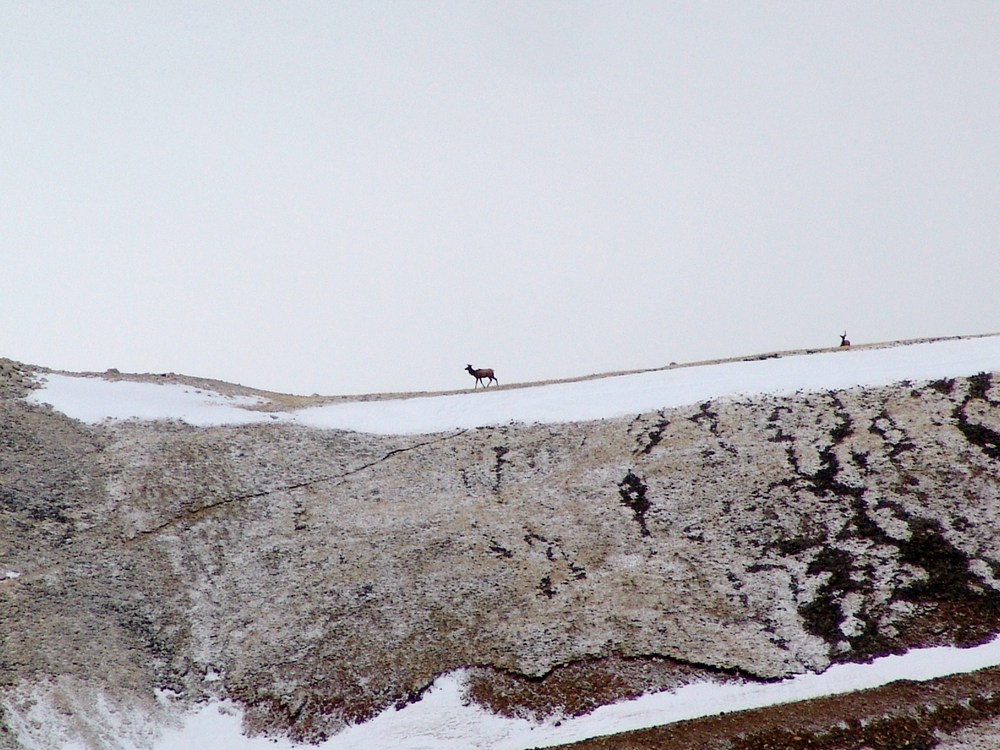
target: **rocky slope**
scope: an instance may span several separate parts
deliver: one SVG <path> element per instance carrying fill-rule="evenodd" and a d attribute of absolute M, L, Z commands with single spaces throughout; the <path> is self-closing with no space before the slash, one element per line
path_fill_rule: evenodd
<path fill-rule="evenodd" d="M 22 399 L 33 384 L 32 368 L 5 360 L 0 369 L 0 663 L 5 725 L 0 747 L 19 747 L 37 691 L 48 691 L 68 706 L 59 717 L 64 735 L 98 749 L 109 741 L 71 707 L 74 694 L 97 694 L 109 705 L 156 707 L 155 690 L 189 703 L 207 696 L 233 699 L 246 709 L 248 729 L 314 742 L 385 707 L 414 698 L 441 672 L 473 665 L 470 695 L 493 710 L 530 715 L 583 711 L 615 698 L 706 676 L 720 680 L 769 679 L 920 645 L 978 643 L 1000 631 L 1000 391 L 992 374 L 880 388 L 723 400 L 618 419 L 551 425 L 511 425 L 418 436 L 384 437 L 275 424 L 197 428 L 174 422 L 123 422 L 89 426 Z M 981 678 L 976 694 L 991 705 L 950 728 L 984 735 L 997 731 L 996 679 Z M 743 747 L 738 729 L 720 735 L 717 747 Z M 636 737 L 612 747 L 670 747 Z M 833 731 L 833 718 L 808 736 Z"/>

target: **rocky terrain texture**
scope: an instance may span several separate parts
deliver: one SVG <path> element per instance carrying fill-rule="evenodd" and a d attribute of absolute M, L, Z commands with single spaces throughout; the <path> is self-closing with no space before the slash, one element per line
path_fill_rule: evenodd
<path fill-rule="evenodd" d="M 315 742 L 390 705 L 414 699 L 442 672 L 472 666 L 469 697 L 494 711 L 529 716 L 582 713 L 611 700 L 696 679 L 767 680 L 923 645 L 980 643 L 1000 631 L 1000 383 L 990 374 L 881 388 L 720 400 L 620 419 L 551 425 L 512 425 L 397 438 L 281 425 L 197 428 L 174 422 L 122 422 L 91 426 L 23 400 L 38 371 L 0 359 L 0 693 L 3 712 L 0 748 L 18 748 L 13 728 L 39 689 L 96 694 L 110 704 L 155 706 L 154 690 L 191 703 L 209 696 L 234 700 L 246 710 L 247 730 Z M 974 675 L 754 712 L 582 743 L 587 748 L 992 747 L 1000 733 L 1000 677 L 986 669 Z M 100 749 L 105 741 L 65 709 L 66 736 Z"/>

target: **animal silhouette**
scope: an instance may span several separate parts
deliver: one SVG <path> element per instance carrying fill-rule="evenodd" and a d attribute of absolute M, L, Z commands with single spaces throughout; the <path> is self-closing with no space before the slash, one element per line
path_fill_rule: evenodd
<path fill-rule="evenodd" d="M 471 365 L 467 365 L 465 370 L 476 379 L 475 389 L 485 378 L 484 388 L 489 386 L 489 383 L 492 382 L 498 385 L 500 385 L 494 375 L 494 371 L 490 368 L 474 369 Z"/>

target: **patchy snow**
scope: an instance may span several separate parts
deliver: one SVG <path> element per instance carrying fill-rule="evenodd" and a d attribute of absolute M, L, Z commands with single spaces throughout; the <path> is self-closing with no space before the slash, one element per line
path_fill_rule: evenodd
<path fill-rule="evenodd" d="M 163 729 L 170 726 L 183 732 L 193 723 L 192 716 L 179 715 L 173 706 L 153 700 L 140 701 L 138 705 L 111 698 L 91 684 L 83 683 L 67 674 L 39 684 L 33 684 L 26 681 L 5 690 L 0 698 L 0 710 L 4 718 L 4 725 L 16 739 L 19 747 L 30 750 L 149 750 L 168 738 Z M 226 737 L 219 750 L 236 746 Z M 189 737 L 188 748 L 197 746 Z"/>
<path fill-rule="evenodd" d="M 1000 335 L 871 349 L 856 349 L 689 367 L 519 389 L 502 389 L 395 400 L 342 403 L 274 414 L 246 408 L 260 403 L 258 399 L 229 397 L 184 385 L 142 383 L 49 373 L 29 401 L 48 404 L 70 416 L 90 423 L 128 419 L 177 419 L 197 426 L 280 422 L 326 429 L 344 429 L 383 434 L 413 434 L 515 422 L 544 423 L 610 418 L 730 396 L 826 390 L 973 375 L 982 371 L 1000 371 Z M 327 750 L 367 747 L 403 750 L 525 750 L 698 717 L 871 688 L 901 679 L 923 680 L 1000 665 L 999 639 L 973 649 L 931 648 L 879 659 L 869 664 L 837 665 L 820 674 L 806 674 L 771 684 L 695 684 L 600 708 L 585 716 L 540 724 L 497 716 L 463 702 L 463 673 L 442 676 L 420 701 L 398 710 L 390 709 L 366 723 L 348 728 L 318 747 Z M 294 750 L 291 741 L 243 737 L 240 712 L 231 705 L 215 703 L 183 716 L 178 726 L 157 729 L 156 739 L 137 742 L 134 750 L 177 750 L 210 746 L 219 750 Z M 19 735 L 40 718 L 28 715 L 24 724 L 12 726 Z M 56 748 L 75 747 L 68 737 L 60 737 Z"/>
<path fill-rule="evenodd" d="M 300 748 L 307 750 L 313 746 L 296 745 L 288 740 L 267 738 L 262 736 L 248 737 L 242 733 L 242 712 L 230 702 L 215 702 L 205 705 L 197 711 L 186 715 L 180 726 L 170 728 L 163 732 L 149 750 L 189 750 L 193 748 L 212 748 L 212 750 L 290 750 Z M 134 750 L 146 750 L 146 748 L 134 748 Z"/>
<path fill-rule="evenodd" d="M 268 415 L 245 408 L 261 404 L 262 399 L 249 397 L 232 397 L 188 386 L 173 384 L 162 384 L 66 375 L 50 374 L 43 377 L 44 386 L 28 395 L 28 400 L 37 403 L 46 403 L 73 418 L 90 423 L 97 423 L 107 420 L 137 419 L 142 420 L 179 420 L 195 426 L 206 426 L 222 424 L 247 424 L 266 420 Z"/>
<path fill-rule="evenodd" d="M 303 746 L 284 740 L 242 737 L 240 714 L 231 705 L 211 704 L 186 717 L 183 726 L 163 733 L 152 750 L 183 750 L 196 746 L 210 746 L 219 750 L 303 750 L 312 746 L 320 750 L 355 750 L 359 748 L 392 748 L 396 750 L 525 750 L 569 743 L 593 737 L 714 715 L 875 688 L 899 680 L 923 681 L 1000 665 L 1000 637 L 988 643 L 974 648 L 939 647 L 915 650 L 903 655 L 882 657 L 867 664 L 838 664 L 819 674 L 806 673 L 775 683 L 694 683 L 675 690 L 647 694 L 636 699 L 605 706 L 583 716 L 559 721 L 552 719 L 541 724 L 494 715 L 477 706 L 463 704 L 464 672 L 442 675 L 420 701 L 398 709 L 389 709 L 367 723 L 349 727 L 320 745 Z"/>
<path fill-rule="evenodd" d="M 525 388 L 480 390 L 468 393 L 375 401 L 346 402 L 281 413 L 268 413 L 245 408 L 259 403 L 259 399 L 229 397 L 183 385 L 156 384 L 52 374 L 44 376 L 44 385 L 27 397 L 35 403 L 47 403 L 71 417 L 94 424 L 108 419 L 177 419 L 197 426 L 278 422 L 293 423 L 321 429 L 340 429 L 379 434 L 417 434 L 510 423 L 554 423 L 610 418 L 696 403 L 719 397 L 843 389 L 858 386 L 879 386 L 907 380 L 916 382 L 1000 370 L 1000 335 L 867 349 L 847 349 L 763 359 L 685 367 Z"/>

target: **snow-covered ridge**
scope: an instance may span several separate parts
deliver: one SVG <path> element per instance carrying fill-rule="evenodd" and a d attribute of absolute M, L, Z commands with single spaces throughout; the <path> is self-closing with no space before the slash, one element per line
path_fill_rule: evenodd
<path fill-rule="evenodd" d="M 610 418 L 697 403 L 714 398 L 879 386 L 907 380 L 917 382 L 1000 370 L 1000 335 L 926 342 L 881 348 L 849 349 L 684 367 L 515 389 L 492 389 L 458 394 L 330 404 L 293 411 L 269 412 L 253 409 L 263 403 L 260 398 L 228 396 L 179 384 L 158 384 L 57 374 L 45 375 L 44 384 L 27 398 L 34 403 L 46 403 L 71 417 L 90 423 L 122 419 L 178 420 L 197 426 L 284 422 L 322 429 L 339 429 L 378 434 L 419 434 L 511 423 L 556 423 Z"/>

